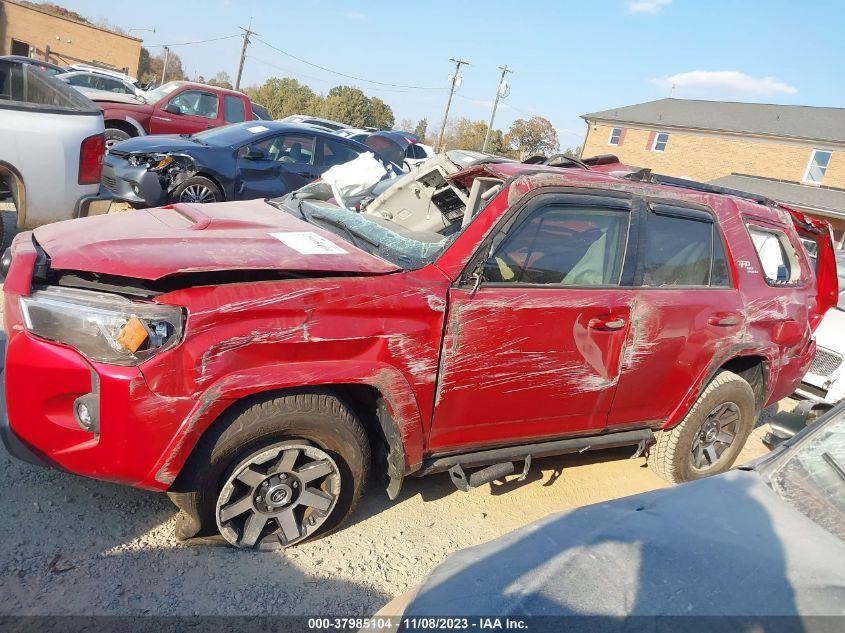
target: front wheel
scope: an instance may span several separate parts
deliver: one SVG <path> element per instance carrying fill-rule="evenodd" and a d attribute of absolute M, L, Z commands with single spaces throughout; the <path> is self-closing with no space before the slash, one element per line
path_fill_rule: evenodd
<path fill-rule="evenodd" d="M 201 204 L 220 202 L 224 200 L 224 196 L 218 186 L 213 182 L 207 178 L 200 176 L 195 176 L 185 180 L 174 190 L 170 200 L 174 202 Z"/>
<path fill-rule="evenodd" d="M 203 436 L 179 478 L 170 497 L 181 510 L 176 527 L 177 536 L 182 539 L 219 533 L 232 545 L 243 548 L 271 549 L 290 546 L 336 529 L 357 505 L 369 471 L 370 447 L 364 428 L 352 410 L 331 392 L 314 391 L 287 394 L 252 405 L 231 420 Z"/>
<path fill-rule="evenodd" d="M 733 464 L 743 447 L 753 427 L 756 415 L 756 405 L 754 393 L 748 382 L 738 375 L 728 371 L 721 371 L 701 394 L 683 421 L 673 428 L 658 432 L 656 444 L 651 447 L 648 462 L 654 471 L 668 481 L 674 483 L 693 480 L 727 471 Z"/>

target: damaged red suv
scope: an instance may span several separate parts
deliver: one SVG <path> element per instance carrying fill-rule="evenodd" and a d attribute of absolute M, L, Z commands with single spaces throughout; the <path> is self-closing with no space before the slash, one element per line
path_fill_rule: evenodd
<path fill-rule="evenodd" d="M 243 547 L 287 546 L 338 527 L 354 508 L 372 469 L 395 499 L 405 476 L 447 471 L 462 490 L 528 467 L 532 457 L 626 445 L 638 446 L 658 473 L 673 483 L 715 474 L 731 467 L 763 407 L 792 393 L 814 356 L 813 330 L 836 299 L 835 265 L 829 225 L 763 199 L 641 172 L 621 177 L 578 165 L 564 168 L 508 163 L 484 163 L 469 167 L 413 172 L 382 192 L 343 206 L 320 186 L 278 200 L 171 206 L 62 222 L 20 234 L 3 260 L 6 334 L 4 442 L 13 455 L 82 475 L 169 493 L 181 511 L 176 533 L 183 538 L 219 532 L 231 544 Z M 818 243 L 818 259 L 809 260 L 801 239 Z"/>

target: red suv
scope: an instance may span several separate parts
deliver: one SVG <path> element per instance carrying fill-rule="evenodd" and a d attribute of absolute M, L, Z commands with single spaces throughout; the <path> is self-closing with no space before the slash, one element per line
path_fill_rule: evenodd
<path fill-rule="evenodd" d="M 347 210 L 326 197 L 295 193 L 279 200 L 169 206 L 53 224 L 19 235 L 4 260 L 6 333 L 4 440 L 12 454 L 82 475 L 168 492 L 180 508 L 179 537 L 219 532 L 237 547 L 287 546 L 339 526 L 356 505 L 372 466 L 395 499 L 405 476 L 447 471 L 462 490 L 504 476 L 533 457 L 636 444 L 659 474 L 674 482 L 720 473 L 732 465 L 763 407 L 792 393 L 814 356 L 813 330 L 837 296 L 830 226 L 765 200 L 641 173 L 625 178 L 594 170 L 489 162 L 450 175 L 436 186 L 422 219 L 430 228 L 409 228 L 410 208 Z M 818 259 L 812 265 L 799 238 L 818 242 Z"/>
<path fill-rule="evenodd" d="M 102 110 L 104 115 L 106 144 L 108 148 L 121 141 L 137 136 L 152 134 L 191 134 L 227 124 L 266 118 L 264 109 L 252 103 L 245 94 L 233 90 L 185 81 L 172 81 L 146 93 L 143 97 L 138 97 L 105 93 L 92 99 Z"/>

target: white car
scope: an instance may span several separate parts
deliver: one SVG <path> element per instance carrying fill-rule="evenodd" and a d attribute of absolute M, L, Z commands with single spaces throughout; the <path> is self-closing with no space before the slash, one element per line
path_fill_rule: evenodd
<path fill-rule="evenodd" d="M 839 300 L 837 306 L 827 312 L 815 334 L 817 350 L 813 363 L 796 391 L 796 395 L 811 400 L 831 405 L 845 399 L 845 252 L 837 251 L 836 258 L 839 283 Z"/>
<path fill-rule="evenodd" d="M 0 192 L 5 192 L 4 209 L 12 208 L 2 214 L 0 243 L 7 246 L 15 230 L 32 229 L 42 224 L 109 211 L 110 199 L 99 195 L 104 146 L 104 122 L 101 110 L 90 101 L 62 82 L 37 70 L 32 65 L 0 59 L 0 188 Z"/>
<path fill-rule="evenodd" d="M 114 94 L 127 95 L 133 97 L 141 97 L 146 93 L 136 84 L 126 79 L 87 70 L 75 70 L 57 76 L 58 79 L 70 85 L 86 96 L 90 97 L 104 92 Z"/>
<path fill-rule="evenodd" d="M 435 156 L 434 149 L 430 146 L 416 141 L 416 137 L 409 135 L 405 135 L 413 141 L 406 150 L 405 157 L 405 162 L 411 169 Z M 345 128 L 334 132 L 338 135 L 362 143 L 372 134 L 377 130 L 374 128 Z"/>
<path fill-rule="evenodd" d="M 137 78 L 121 72 L 87 64 L 73 64 L 67 67 L 68 71 L 79 71 L 88 72 L 117 79 L 128 83 L 140 90 L 143 91 L 149 88 L 149 86 L 143 86 Z"/>

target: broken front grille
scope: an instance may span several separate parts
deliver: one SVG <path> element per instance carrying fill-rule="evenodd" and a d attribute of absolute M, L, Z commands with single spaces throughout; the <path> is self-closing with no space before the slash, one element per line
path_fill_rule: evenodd
<path fill-rule="evenodd" d="M 843 357 L 839 354 L 821 348 L 817 348 L 815 356 L 809 371 L 814 374 L 820 376 L 829 376 L 839 368 L 843 361 Z"/>

